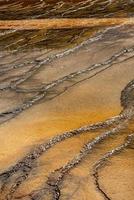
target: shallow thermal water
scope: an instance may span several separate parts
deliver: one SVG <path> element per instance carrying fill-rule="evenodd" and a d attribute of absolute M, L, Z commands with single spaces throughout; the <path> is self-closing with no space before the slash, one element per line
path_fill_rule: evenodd
<path fill-rule="evenodd" d="M 35 18 L 54 18 L 56 17 L 61 18 L 86 17 L 84 18 L 93 17 L 124 17 L 133 16 L 134 10 L 134 4 L 133 0 L 84 0 L 86 1 L 80 0 L 63 0 L 59 1 L 55 0 L 26 0 L 28 1 L 22 0 L 15 0 L 9 1 L 1 0 L 0 3 L 0 18 L 3 19 L 14 19 Z"/>
<path fill-rule="evenodd" d="M 125 88 L 128 83 L 134 79 L 134 27 L 128 26 L 122 26 L 104 30 L 96 31 L 87 29 L 79 30 L 76 37 L 75 30 L 68 30 L 64 31 L 65 38 L 61 42 L 62 35 L 60 30 L 46 31 L 46 39 L 42 40 L 45 30 L 32 32 L 28 31 L 24 32 L 15 32 L 1 31 L 0 42 L 0 112 L 0 173 L 1 171 L 0 180 L 1 187 L 0 194 L 0 200 L 22 199 L 23 200 L 47 200 L 51 199 L 72 200 L 101 200 L 105 199 L 116 200 L 133 200 L 134 192 L 134 173 L 133 144 L 122 151 L 117 155 L 109 156 L 104 166 L 99 170 L 97 183 L 93 174 L 96 162 L 109 151 L 124 143 L 124 140 L 128 135 L 133 133 L 133 115 L 126 125 L 119 121 L 114 123 L 110 126 L 84 132 L 69 138 L 54 145 L 54 140 L 50 142 L 53 146 L 47 151 L 43 150 L 43 146 L 38 149 L 39 145 L 48 142 L 50 138 L 59 134 L 87 125 L 108 119 L 119 114 L 123 108 L 121 105 L 121 91 Z M 74 165 L 68 165 L 62 172 L 64 175 L 57 188 L 55 182 L 60 172 L 55 170 L 60 168 L 73 159 L 87 142 L 92 141 L 98 136 L 114 128 L 120 129 L 114 134 L 94 146 L 88 154 L 82 153 L 83 159 Z M 27 157 L 31 151 L 32 155 L 30 159 Z M 53 36 L 60 34 L 58 39 Z M 126 105 L 131 104 L 130 98 Z M 65 39 L 70 36 L 71 40 Z M 123 129 L 119 127 L 123 125 Z"/>

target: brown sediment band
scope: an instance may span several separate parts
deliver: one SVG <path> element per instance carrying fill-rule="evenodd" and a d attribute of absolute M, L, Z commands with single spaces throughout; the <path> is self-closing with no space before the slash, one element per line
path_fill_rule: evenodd
<path fill-rule="evenodd" d="M 132 17 L 130 18 L 90 18 L 86 18 L 82 19 L 80 18 L 76 18 L 66 19 L 68 18 L 60 19 L 38 19 L 20 20 L 0 20 L 0 29 L 10 29 L 25 30 L 44 29 L 56 29 L 75 28 L 91 27 L 98 26 L 109 26 L 125 24 L 126 25 L 134 25 L 134 17 Z"/>

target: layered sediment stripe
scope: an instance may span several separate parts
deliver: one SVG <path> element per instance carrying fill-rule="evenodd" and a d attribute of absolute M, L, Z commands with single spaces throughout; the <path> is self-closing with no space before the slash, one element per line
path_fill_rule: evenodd
<path fill-rule="evenodd" d="M 133 17 L 131 18 L 99 18 L 101 19 L 95 18 L 91 18 L 83 19 L 79 18 L 73 19 L 39 19 L 21 20 L 0 20 L 0 29 L 10 29 L 25 30 L 50 29 L 60 29 L 73 28 L 96 27 L 101 27 L 117 25 L 134 25 L 134 19 Z"/>

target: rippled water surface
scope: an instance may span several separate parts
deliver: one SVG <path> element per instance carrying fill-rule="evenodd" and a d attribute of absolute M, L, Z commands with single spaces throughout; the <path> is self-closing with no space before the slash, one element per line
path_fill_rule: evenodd
<path fill-rule="evenodd" d="M 80 0 L 64 0 L 60 1 L 54 0 L 26 0 L 28 1 L 20 0 L 12 0 L 8 1 L 2 0 L 0 2 L 0 18 L 3 19 L 12 19 L 33 18 L 47 18 L 56 17 L 60 18 L 63 17 L 67 17 L 71 18 L 72 17 L 112 17 L 114 16 L 118 17 L 127 16 L 133 16 L 134 8 L 134 4 L 133 0 L 84 0 L 86 1 Z"/>

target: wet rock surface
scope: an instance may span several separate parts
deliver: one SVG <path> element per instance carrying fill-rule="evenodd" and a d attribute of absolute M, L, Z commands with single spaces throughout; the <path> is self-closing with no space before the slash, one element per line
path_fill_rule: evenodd
<path fill-rule="evenodd" d="M 0 59 L 0 106 L 1 110 L 0 115 L 1 150 L 0 197 L 1 200 L 13 200 L 18 199 L 27 200 L 61 199 L 65 200 L 70 199 L 90 199 L 97 200 L 106 199 L 111 200 L 124 198 L 128 200 L 133 200 L 133 192 L 132 188 L 127 192 L 127 186 L 132 184 L 129 179 L 125 179 L 126 189 L 119 195 L 120 191 L 114 193 L 114 184 L 107 176 L 106 172 L 110 172 L 106 165 L 110 162 L 110 169 L 112 174 L 121 167 L 127 171 L 129 178 L 134 176 L 132 166 L 134 165 L 133 156 L 134 134 L 133 129 L 134 107 L 134 70 L 133 66 L 134 60 L 134 28 L 131 26 L 122 26 L 103 30 L 91 36 L 91 30 L 87 29 L 80 30 L 77 38 L 74 30 L 66 30 L 65 35 L 72 35 L 72 40 L 67 43 L 65 39 L 62 43 L 59 39 L 51 46 L 55 34 L 59 34 L 59 30 L 48 31 L 46 38 L 39 36 L 39 31 L 32 32 L 30 31 L 1 31 L 0 36 L 1 46 Z M 124 154 L 128 154 L 131 162 L 131 168 L 127 163 L 127 156 Z M 117 181 L 120 185 L 121 176 L 117 174 Z M 120 166 L 117 165 L 118 158 L 120 158 Z M 64 44 L 60 48 L 55 44 Z M 43 42 L 48 38 L 48 44 Z M 74 38 L 75 42 L 71 43 Z"/>

